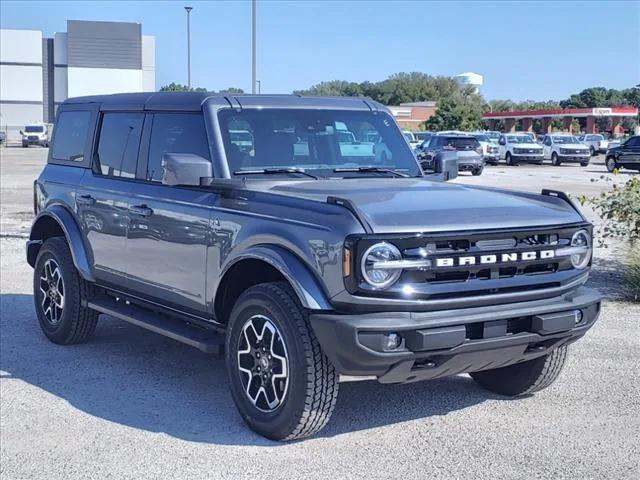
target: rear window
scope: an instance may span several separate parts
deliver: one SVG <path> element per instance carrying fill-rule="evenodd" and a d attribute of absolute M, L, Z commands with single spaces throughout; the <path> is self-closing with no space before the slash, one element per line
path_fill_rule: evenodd
<path fill-rule="evenodd" d="M 42 126 L 26 126 L 25 128 L 25 132 L 28 133 L 41 133 L 44 131 L 44 127 Z"/>
<path fill-rule="evenodd" d="M 473 150 L 479 147 L 479 143 L 477 139 L 472 137 L 446 137 L 442 143 L 444 146 L 448 146 L 453 147 L 457 150 Z"/>
<path fill-rule="evenodd" d="M 79 162 L 84 161 L 84 153 L 91 116 L 91 111 L 68 111 L 60 113 L 55 128 L 55 138 L 52 150 L 52 159 L 57 160 Z"/>

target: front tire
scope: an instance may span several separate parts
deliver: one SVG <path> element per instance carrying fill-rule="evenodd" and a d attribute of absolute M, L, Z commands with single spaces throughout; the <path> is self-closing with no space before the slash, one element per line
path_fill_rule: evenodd
<path fill-rule="evenodd" d="M 338 376 L 333 365 L 322 351 L 319 343 L 309 323 L 307 311 L 301 306 L 296 295 L 288 284 L 283 282 L 275 282 L 256 285 L 243 293 L 236 303 L 230 316 L 226 341 L 226 361 L 232 396 L 240 414 L 250 428 L 261 435 L 273 440 L 290 440 L 303 438 L 319 432 L 328 422 L 336 403 L 338 391 Z"/>
<path fill-rule="evenodd" d="M 54 237 L 45 241 L 38 254 L 34 271 L 34 304 L 41 329 L 47 338 L 54 343 L 64 345 L 81 343 L 85 341 L 94 333 L 98 318 L 98 312 L 83 306 L 83 301 L 89 298 L 93 290 L 93 286 L 81 277 L 75 267 L 66 241 L 61 237 Z"/>
<path fill-rule="evenodd" d="M 472 175 L 475 176 L 479 176 L 482 174 L 484 167 L 479 167 L 472 170 Z"/>
<path fill-rule="evenodd" d="M 505 158 L 506 164 L 509 166 L 513 166 L 517 165 L 517 162 L 514 161 L 512 157 L 511 153 L 507 152 Z"/>
<path fill-rule="evenodd" d="M 471 377 L 482 387 L 497 394 L 508 396 L 519 396 L 534 393 L 550 386 L 559 376 L 565 363 L 567 354 L 567 346 L 562 346 L 553 351 L 548 355 L 524 362 L 501 368 L 470 373 Z"/>
<path fill-rule="evenodd" d="M 606 159 L 606 167 L 609 173 L 610 172 L 611 173 L 618 168 L 614 157 L 612 156 L 611 156 Z"/>
<path fill-rule="evenodd" d="M 551 162 L 553 166 L 560 166 L 561 164 L 561 162 L 557 154 L 557 153 L 554 152 L 551 157 Z"/>
<path fill-rule="evenodd" d="M 590 149 L 590 156 L 592 157 L 596 155 L 596 152 L 593 146 L 591 146 Z"/>

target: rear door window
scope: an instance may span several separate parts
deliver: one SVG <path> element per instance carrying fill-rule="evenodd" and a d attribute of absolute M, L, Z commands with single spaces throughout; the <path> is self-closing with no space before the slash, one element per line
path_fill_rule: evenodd
<path fill-rule="evenodd" d="M 129 178 L 135 178 L 139 147 L 144 117 L 143 113 L 107 113 L 103 115 L 96 158 L 96 168 L 102 175 Z"/>
<path fill-rule="evenodd" d="M 55 127 L 55 138 L 53 143 L 51 157 L 54 160 L 78 162 L 79 163 L 84 161 L 85 148 L 92 115 L 91 111 L 78 110 L 74 111 L 66 111 L 59 114 Z"/>
<path fill-rule="evenodd" d="M 149 149 L 146 177 L 147 181 L 160 182 L 162 178 L 162 158 L 165 153 L 186 153 L 195 154 L 210 160 L 209 149 L 203 115 L 199 113 L 155 113 L 153 119 Z"/>

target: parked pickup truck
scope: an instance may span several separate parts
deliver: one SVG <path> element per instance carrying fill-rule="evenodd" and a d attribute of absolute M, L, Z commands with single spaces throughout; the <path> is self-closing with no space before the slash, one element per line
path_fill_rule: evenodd
<path fill-rule="evenodd" d="M 244 421 L 256 432 L 275 440 L 299 439 L 314 434 L 327 424 L 336 404 L 340 381 L 367 379 L 389 384 L 412 382 L 468 372 L 481 387 L 506 397 L 528 395 L 551 385 L 561 372 L 570 344 L 583 336 L 595 323 L 600 310 L 601 295 L 585 287 L 592 261 L 592 226 L 565 194 L 547 189 L 538 194 L 446 183 L 457 176 L 456 152 L 441 152 L 434 157 L 434 174 L 424 175 L 388 108 L 369 99 L 284 96 L 217 95 L 200 92 L 163 92 L 71 98 L 59 105 L 53 141 L 46 166 L 34 184 L 35 217 L 25 255 L 32 268 L 35 311 L 43 334 L 52 342 L 65 345 L 88 341 L 103 313 L 207 352 L 224 354 L 232 398 Z M 371 165 L 368 158 L 343 158 L 337 127 L 341 123 L 354 132 L 377 131 L 391 154 L 385 167 Z M 251 134 L 254 148 L 242 150 L 235 142 L 238 128 Z M 307 144 L 307 150 L 295 153 L 294 144 Z M 189 405 L 180 405 L 184 415 L 189 415 Z"/>

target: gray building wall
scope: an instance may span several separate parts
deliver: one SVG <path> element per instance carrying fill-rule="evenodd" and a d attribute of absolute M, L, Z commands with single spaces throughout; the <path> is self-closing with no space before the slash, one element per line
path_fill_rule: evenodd
<path fill-rule="evenodd" d="M 55 116 L 54 73 L 54 40 L 50 38 L 48 39 L 43 39 L 42 52 L 43 78 L 43 121 L 46 123 L 53 123 Z"/>
<path fill-rule="evenodd" d="M 68 46 L 67 62 L 69 67 L 79 67 L 125 69 L 135 69 L 140 70 L 142 66 L 142 40 L 141 25 L 137 23 L 75 21 L 71 20 L 67 22 Z"/>

